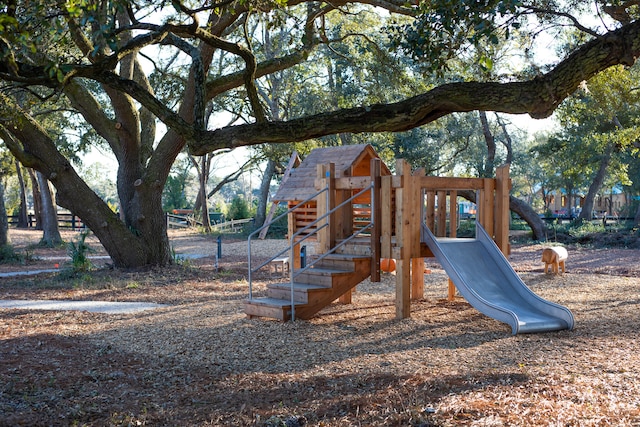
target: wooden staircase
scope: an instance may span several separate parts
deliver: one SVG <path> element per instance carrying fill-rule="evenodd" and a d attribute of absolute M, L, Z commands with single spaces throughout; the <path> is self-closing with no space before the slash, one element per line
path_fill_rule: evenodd
<path fill-rule="evenodd" d="M 362 250 L 347 250 L 351 253 L 342 253 L 328 254 L 310 268 L 301 273 L 294 272 L 294 285 L 295 319 L 308 319 L 352 289 L 371 274 L 371 255 Z M 291 282 L 284 283 L 274 283 L 267 285 L 267 296 L 245 301 L 245 312 L 249 318 L 258 317 L 265 317 L 277 319 L 284 321 L 291 319 Z"/>

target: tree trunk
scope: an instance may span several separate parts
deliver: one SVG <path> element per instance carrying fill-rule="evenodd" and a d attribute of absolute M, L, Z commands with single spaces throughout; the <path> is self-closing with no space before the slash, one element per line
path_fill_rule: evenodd
<path fill-rule="evenodd" d="M 532 239 L 538 241 L 543 241 L 547 239 L 547 228 L 545 223 L 530 205 L 516 197 L 510 196 L 509 199 L 509 209 L 517 214 L 528 224 L 532 231 Z M 475 203 L 476 203 L 476 193 L 473 191 L 459 191 L 459 195 Z"/>
<path fill-rule="evenodd" d="M 266 213 L 269 194 L 270 184 L 276 170 L 276 162 L 270 159 L 269 159 L 262 177 L 255 220 L 255 225 L 256 229 L 263 225 L 266 217 Z"/>
<path fill-rule="evenodd" d="M 8 219 L 4 201 L 5 191 L 4 186 L 0 180 L 0 248 L 4 247 L 10 244 L 10 241 L 8 231 Z"/>
<path fill-rule="evenodd" d="M 42 222 L 43 236 L 40 243 L 50 247 L 59 245 L 63 243 L 63 240 L 60 234 L 58 224 L 57 209 L 53 192 L 49 182 L 40 172 L 36 173 L 39 185 L 41 198 Z"/>
<path fill-rule="evenodd" d="M 17 228 L 28 228 L 29 224 L 28 217 L 28 210 L 26 198 L 26 187 L 23 176 L 22 172 L 22 168 L 17 158 L 15 161 L 16 175 L 18 179 L 20 195 L 20 205 L 18 215 Z"/>
<path fill-rule="evenodd" d="M 566 187 L 567 193 L 567 201 L 566 205 L 567 213 L 568 218 L 571 219 L 571 212 L 573 208 L 573 204 L 574 192 L 575 188 L 572 183 L 567 183 Z"/>
<path fill-rule="evenodd" d="M 479 171 L 481 177 L 492 177 L 494 173 L 494 167 L 496 150 L 496 146 L 495 139 L 491 131 L 485 111 L 478 111 L 482 127 L 483 134 L 487 148 L 487 159 L 484 165 L 484 170 Z"/>
<path fill-rule="evenodd" d="M 517 214 L 528 224 L 532 231 L 532 239 L 538 241 L 543 241 L 547 240 L 547 228 L 545 223 L 531 206 L 525 202 L 515 197 L 510 196 L 509 206 L 511 211 L 515 212 Z"/>
<path fill-rule="evenodd" d="M 42 199 L 40 191 L 40 186 L 34 169 L 29 168 L 28 171 L 31 183 L 32 189 L 32 195 L 34 210 L 35 230 L 43 230 L 42 221 L 42 214 L 41 201 Z"/>
<path fill-rule="evenodd" d="M 605 149 L 605 151 L 602 156 L 598 170 L 590 186 L 583 205 L 582 210 L 579 215 L 578 219 L 588 221 L 592 219 L 592 214 L 595 198 L 598 192 L 602 187 L 606 174 L 609 165 L 611 160 L 614 148 L 614 144 L 609 144 Z"/>
<path fill-rule="evenodd" d="M 199 196 L 201 204 L 202 220 L 202 226 L 206 232 L 211 232 L 211 227 L 208 209 L 207 186 L 208 179 L 209 175 L 210 163 L 210 153 L 201 157 L 201 165 L 199 179 L 200 188 L 199 192 Z"/>
<path fill-rule="evenodd" d="M 507 151 L 507 155 L 506 158 L 505 163 L 512 164 L 513 162 L 513 143 L 509 133 L 507 129 L 506 125 L 498 113 L 495 113 L 496 119 L 503 132 L 505 139 L 506 140 L 502 141 Z"/>

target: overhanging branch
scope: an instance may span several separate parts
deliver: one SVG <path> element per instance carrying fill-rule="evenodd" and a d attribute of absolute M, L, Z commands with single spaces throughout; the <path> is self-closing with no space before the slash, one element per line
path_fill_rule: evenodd
<path fill-rule="evenodd" d="M 534 118 L 544 118 L 550 116 L 560 103 L 578 88 L 581 83 L 608 68 L 616 64 L 632 65 L 640 53 L 640 22 L 635 22 L 584 44 L 548 73 L 528 81 L 504 83 L 490 82 L 466 82 L 446 84 L 425 93 L 394 104 L 375 105 L 325 113 L 284 122 L 258 123 L 223 128 L 201 134 L 189 145 L 192 153 L 198 155 L 218 149 L 267 143 L 280 143 L 301 141 L 338 133 L 389 132 L 405 131 L 426 124 L 451 113 L 477 110 L 492 111 L 515 114 L 528 114 Z"/>

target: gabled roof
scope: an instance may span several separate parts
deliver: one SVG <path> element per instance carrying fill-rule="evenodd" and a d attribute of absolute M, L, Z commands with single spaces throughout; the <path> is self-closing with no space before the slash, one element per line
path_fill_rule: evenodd
<path fill-rule="evenodd" d="M 273 198 L 274 201 L 301 201 L 306 199 L 313 195 L 317 190 L 315 188 L 315 180 L 317 176 L 317 165 L 333 163 L 335 166 L 336 177 L 340 177 L 351 176 L 351 169 L 364 161 L 369 162 L 370 158 L 380 158 L 370 144 L 360 144 L 358 145 L 349 145 L 314 149 L 303 161 L 298 167 L 292 170 L 290 176 L 280 187 Z M 389 170 L 383 162 L 382 167 L 382 174 L 386 175 L 390 174 Z"/>

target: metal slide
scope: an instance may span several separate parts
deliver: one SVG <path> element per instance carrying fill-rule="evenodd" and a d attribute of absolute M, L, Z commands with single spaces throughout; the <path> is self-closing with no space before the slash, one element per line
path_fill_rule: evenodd
<path fill-rule="evenodd" d="M 460 293 L 471 305 L 484 314 L 512 326 L 512 334 L 545 332 L 574 328 L 574 318 L 570 310 L 563 306 L 548 301 L 540 297 L 528 288 L 513 269 L 508 261 L 494 242 L 478 222 L 476 225 L 476 239 L 450 238 L 436 238 L 423 223 L 421 240 L 427 244 L 457 288 Z"/>

